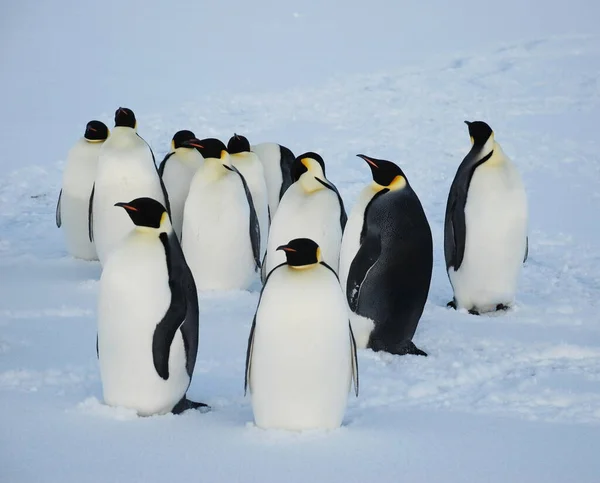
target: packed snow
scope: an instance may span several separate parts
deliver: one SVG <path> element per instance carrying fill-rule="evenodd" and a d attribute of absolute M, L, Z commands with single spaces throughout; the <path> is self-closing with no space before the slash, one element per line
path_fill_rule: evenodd
<path fill-rule="evenodd" d="M 395 1 L 352 2 L 342 8 L 335 2 L 220 2 L 218 6 L 108 0 L 94 7 L 62 2 L 0 6 L 2 112 L 0 206 L 0 482 L 142 482 L 185 481 L 220 482 L 445 481 L 600 482 L 600 171 L 597 127 L 600 123 L 600 36 L 595 32 L 600 6 L 592 1 L 553 2 L 508 0 L 492 7 L 470 0 L 452 3 L 436 0 L 403 9 Z M 255 428 L 249 399 L 243 392 L 246 343 L 261 285 L 257 279 L 249 291 L 200 293 L 200 346 L 189 398 L 211 404 L 212 411 L 141 418 L 129 409 L 107 407 L 103 402 L 95 344 L 99 264 L 68 257 L 62 232 L 54 225 L 54 212 L 67 152 L 94 117 L 111 127 L 114 110 L 121 105 L 135 110 L 139 132 L 162 160 L 177 129 L 190 129 L 199 137 L 227 139 L 237 131 L 252 142 L 278 141 L 297 154 L 312 150 L 324 156 L 328 177 L 338 188 L 349 211 L 371 174 L 357 152 L 399 163 L 424 206 L 434 236 L 434 271 L 429 298 L 413 342 L 430 356 L 396 356 L 364 350 L 359 351 L 360 396 L 350 398 L 342 428 L 332 431 L 288 432 Z M 445 308 L 452 295 L 443 258 L 444 207 L 454 172 L 470 147 L 464 119 L 488 121 L 505 151 L 523 175 L 530 207 L 529 258 L 524 267 L 514 310 L 479 317 Z"/>

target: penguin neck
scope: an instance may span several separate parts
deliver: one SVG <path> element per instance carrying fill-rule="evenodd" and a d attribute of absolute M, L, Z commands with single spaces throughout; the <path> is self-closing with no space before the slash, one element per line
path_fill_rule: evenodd
<path fill-rule="evenodd" d="M 161 218 L 160 223 L 158 228 L 151 227 L 145 226 L 135 226 L 135 232 L 139 235 L 146 237 L 155 237 L 157 240 L 163 232 L 168 235 L 173 231 L 169 215 L 165 211 Z"/>
<path fill-rule="evenodd" d="M 230 164 L 224 163 L 221 159 L 215 158 L 206 158 L 204 162 L 204 168 L 207 179 L 212 180 L 218 180 L 230 173 L 232 173 L 225 166 Z"/>
<path fill-rule="evenodd" d="M 112 131 L 112 136 L 130 136 L 137 133 L 137 129 L 125 126 L 115 126 Z"/>
<path fill-rule="evenodd" d="M 321 171 L 320 175 L 316 173 L 314 174 L 309 171 L 302 174 L 298 181 L 300 185 L 304 192 L 308 193 L 312 193 L 326 188 L 323 184 L 316 179 L 317 177 L 326 182 L 326 179 Z"/>
<path fill-rule="evenodd" d="M 202 160 L 202 156 L 198 150 L 194 148 L 180 147 L 172 150 L 186 166 L 193 167 L 199 167 Z"/>
<path fill-rule="evenodd" d="M 493 153 L 489 160 L 485 162 L 485 165 L 492 167 L 495 166 L 501 166 L 505 164 L 506 158 L 502 149 L 498 143 L 494 141 L 492 147 L 488 153 L 493 150 Z"/>

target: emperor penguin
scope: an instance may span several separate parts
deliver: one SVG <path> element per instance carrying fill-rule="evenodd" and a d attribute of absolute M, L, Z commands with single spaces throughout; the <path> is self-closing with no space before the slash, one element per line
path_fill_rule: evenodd
<path fill-rule="evenodd" d="M 183 221 L 183 211 L 191 180 L 198 168 L 202 166 L 203 158 L 198 149 L 192 145 L 190 146 L 183 146 L 183 142 L 195 139 L 194 133 L 188 130 L 183 130 L 176 132 L 172 139 L 170 152 L 164 158 L 159 167 L 159 174 L 162 179 L 168 194 L 173 228 L 180 240 Z"/>
<path fill-rule="evenodd" d="M 291 150 L 284 146 L 275 143 L 267 142 L 251 146 L 251 150 L 257 154 L 263 166 L 268 193 L 270 216 L 273 217 L 278 207 L 280 200 L 285 192 L 293 182 L 292 175 L 292 167 L 295 157 Z"/>
<path fill-rule="evenodd" d="M 192 272 L 198 290 L 243 290 L 249 288 L 260 268 L 260 230 L 250 191 L 244 177 L 231 163 L 229 154 L 224 144 L 219 139 L 210 138 L 201 140 L 193 139 L 184 142 L 184 146 L 200 146 L 200 151 L 204 158 L 204 162 L 193 177 L 184 209 L 182 236 L 182 247 Z"/>
<path fill-rule="evenodd" d="M 426 303 L 430 286 L 433 264 L 433 244 L 431 230 L 421 203 L 402 170 L 394 162 L 358 155 L 369 164 L 376 184 L 380 187 L 365 208 L 359 241 L 360 246 L 350 265 L 345 289 L 349 306 L 352 312 L 350 319 L 356 336 L 358 346 L 399 355 L 409 354 L 428 355 L 415 346 L 412 340 Z"/>
<path fill-rule="evenodd" d="M 89 260 L 98 260 L 94 244 L 89 238 L 88 228 L 89 224 L 89 209 L 90 199 L 96 175 L 98 160 L 100 149 L 109 135 L 109 130 L 105 124 L 100 121 L 93 120 L 87 123 L 84 136 L 78 140 L 68 153 L 65 169 L 63 173 L 62 186 L 58 199 L 56 211 L 56 221 L 57 227 L 62 228 L 65 238 L 68 251 L 74 257 Z"/>
<path fill-rule="evenodd" d="M 521 268 L 528 256 L 528 209 L 526 193 L 521 177 L 517 169 L 495 140 L 494 133 L 487 123 L 480 121 L 471 122 L 465 121 L 468 126 L 472 147 L 458 168 L 450 189 L 446 208 L 444 232 L 444 248 L 447 271 L 455 297 L 448 305 L 455 308 L 465 309 L 474 314 L 507 309 L 513 304 Z"/>
<path fill-rule="evenodd" d="M 127 202 L 116 203 L 132 221 L 135 228 L 112 252 L 102 271 L 99 287 L 97 347 L 104 400 L 109 406 L 120 406 L 134 409 L 141 417 L 172 412 L 176 414 L 191 408 L 207 408 L 206 404 L 188 400 L 186 394 L 191 381 L 197 355 L 199 331 L 199 309 L 195 284 L 164 206 L 154 199 L 143 197 Z"/>
<path fill-rule="evenodd" d="M 268 240 L 264 271 L 265 276 L 276 266 L 285 261 L 285 256 L 282 251 L 277 251 L 277 247 L 290 240 L 299 237 L 307 237 L 313 239 L 321 248 L 324 260 L 337 272 L 338 268 L 341 240 L 347 217 L 342 199 L 335 185 L 328 181 L 325 175 L 325 165 L 321 156 L 313 152 L 308 152 L 297 157 L 294 163 L 292 171 L 294 182 L 285 193 L 273 218 Z"/>
<path fill-rule="evenodd" d="M 115 126 L 109 138 L 103 145 L 100 151 L 96 178 L 90 202 L 91 213 L 90 220 L 90 239 L 94 241 L 100 263 L 104 265 L 109 254 L 127 235 L 132 230 L 131 221 L 125 211 L 116 209 L 114 204 L 124 199 L 134 199 L 138 197 L 149 197 L 157 200 L 169 210 L 168 199 L 165 189 L 156 167 L 153 153 L 149 145 L 136 132 L 137 123 L 133 110 L 126 108 L 118 108 L 115 114 Z"/>
<path fill-rule="evenodd" d="M 245 390 L 250 390 L 255 423 L 259 428 L 292 430 L 333 429 L 341 426 L 352 381 L 358 397 L 358 368 L 356 346 L 349 322 L 345 299 L 335 271 L 323 260 L 319 246 L 311 239 L 299 238 L 277 248 L 285 254 L 285 261 L 277 266 L 269 273 L 261 293 L 249 336 L 246 360 Z"/>
<path fill-rule="evenodd" d="M 258 156 L 250 150 L 250 145 L 246 137 L 236 134 L 230 138 L 227 146 L 227 150 L 230 154 L 231 164 L 236 167 L 245 179 L 251 194 L 259 224 L 261 241 L 261 247 L 260 251 L 262 260 L 266 249 L 270 220 L 267 185 L 265 178 L 265 174 L 263 166 Z"/>

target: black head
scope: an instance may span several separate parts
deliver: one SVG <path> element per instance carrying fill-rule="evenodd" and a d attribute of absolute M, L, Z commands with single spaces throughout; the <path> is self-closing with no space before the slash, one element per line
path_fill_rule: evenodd
<path fill-rule="evenodd" d="M 282 250 L 286 253 L 287 264 L 293 267 L 303 267 L 316 264 L 321 260 L 320 248 L 317 243 L 310 239 L 303 238 L 292 239 L 287 245 L 278 246 L 277 250 Z"/>
<path fill-rule="evenodd" d="M 298 180 L 305 172 L 309 171 L 309 164 L 311 159 L 319 163 L 325 177 L 325 164 L 322 158 L 319 154 L 312 152 L 307 152 L 297 157 L 294 161 L 292 167 L 292 175 L 294 182 Z"/>
<path fill-rule="evenodd" d="M 465 121 L 468 127 L 470 137 L 474 146 L 483 146 L 487 141 L 493 132 L 489 125 L 482 121 L 477 121 L 473 122 Z"/>
<path fill-rule="evenodd" d="M 188 148 L 192 149 L 196 149 L 201 152 L 204 148 L 204 146 L 201 142 L 201 141 L 194 137 L 182 141 L 180 147 Z"/>
<path fill-rule="evenodd" d="M 223 151 L 228 151 L 224 143 L 218 139 L 214 138 L 207 138 L 199 141 L 201 148 L 198 148 L 200 152 L 204 158 L 215 158 L 220 159 Z"/>
<path fill-rule="evenodd" d="M 194 133 L 188 130 L 181 130 L 176 133 L 175 134 L 172 139 L 174 149 L 181 147 L 183 142 L 188 140 L 195 139 L 195 137 Z"/>
<path fill-rule="evenodd" d="M 381 186 L 388 187 L 399 177 L 406 178 L 400 167 L 398 167 L 395 163 L 385 160 L 368 157 L 362 154 L 356 155 L 366 161 L 371 169 L 374 182 Z"/>
<path fill-rule="evenodd" d="M 115 127 L 125 127 L 136 128 L 136 120 L 135 115 L 131 109 L 127 108 L 119 107 L 115 113 Z"/>
<path fill-rule="evenodd" d="M 234 154 L 244 152 L 251 152 L 250 144 L 247 138 L 240 135 L 234 134 L 230 139 L 227 146 L 227 149 L 230 154 Z"/>
<path fill-rule="evenodd" d="M 89 141 L 103 141 L 107 139 L 109 134 L 109 131 L 106 125 L 100 121 L 93 120 L 87 123 L 86 128 L 84 135 L 85 139 Z"/>
<path fill-rule="evenodd" d="M 159 229 L 166 211 L 165 207 L 159 202 L 151 198 L 144 197 L 135 199 L 127 203 L 123 202 L 116 203 L 115 206 L 124 208 L 131 219 L 136 226 Z"/>

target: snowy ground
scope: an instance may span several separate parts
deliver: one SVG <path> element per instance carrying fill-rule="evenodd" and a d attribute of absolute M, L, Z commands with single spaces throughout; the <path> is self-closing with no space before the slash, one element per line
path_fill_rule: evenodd
<path fill-rule="evenodd" d="M 0 482 L 138 482 L 184 480 L 211 482 L 445 481 L 600 482 L 600 202 L 597 127 L 600 123 L 600 36 L 587 34 L 551 35 L 556 29 L 532 26 L 528 31 L 516 23 L 520 41 L 511 41 L 496 32 L 483 42 L 479 23 L 474 38 L 450 45 L 464 54 L 438 52 L 427 44 L 417 58 L 401 62 L 366 61 L 367 68 L 350 67 L 352 44 L 339 64 L 327 65 L 319 78 L 316 60 L 301 63 L 312 81 L 264 83 L 222 86 L 230 94 L 214 95 L 214 77 L 206 94 L 200 89 L 180 102 L 161 104 L 132 91 L 133 102 L 109 82 L 110 104 L 94 105 L 82 119 L 85 103 L 74 93 L 77 109 L 72 108 L 69 90 L 62 91 L 31 121 L 37 130 L 24 134 L 27 118 L 15 101 L 6 108 L 15 122 L 3 122 L 3 174 L 0 184 Z M 158 158 L 162 157 L 175 130 L 188 128 L 201 137 L 216 136 L 226 139 L 235 131 L 255 142 L 274 140 L 290 147 L 296 154 L 313 149 L 324 156 L 330 180 L 338 185 L 348 208 L 371 174 L 357 152 L 399 162 L 423 202 L 434 234 L 435 262 L 431 294 L 414 340 L 430 357 L 399 357 L 360 351 L 361 396 L 350 401 L 344 425 L 339 431 L 296 434 L 262 431 L 253 426 L 249 399 L 242 396 L 246 341 L 259 290 L 201 294 L 201 343 L 190 397 L 211 404 L 213 412 L 145 418 L 103 405 L 95 348 L 95 312 L 100 265 L 69 259 L 60 232 L 54 225 L 54 210 L 66 150 L 93 115 L 112 125 L 112 113 L 120 103 L 138 112 L 140 134 L 151 143 Z M 444 206 L 452 175 L 470 146 L 463 119 L 489 121 L 505 151 L 522 170 L 529 196 L 531 215 L 530 256 L 524 270 L 516 308 L 505 315 L 476 317 L 444 308 L 452 293 L 444 271 L 442 236 Z M 67 137 L 48 141 L 49 158 L 33 144 L 44 141 L 44 122 L 53 135 L 67 133 Z M 587 28 L 586 2 L 569 2 Z M 365 37 L 377 26 L 367 24 L 358 32 Z M 299 10 L 289 21 L 301 22 L 306 14 Z M 62 105 L 72 119 L 60 121 Z M 289 75 L 292 66 L 283 63 L 284 75 Z M 394 36 L 376 31 L 379 40 Z M 325 36 L 318 21 L 314 32 Z M 18 55 L 2 52 L 10 62 Z M 309 51 L 319 51 L 313 39 Z M 10 84 L 12 72 L 1 80 Z"/>

